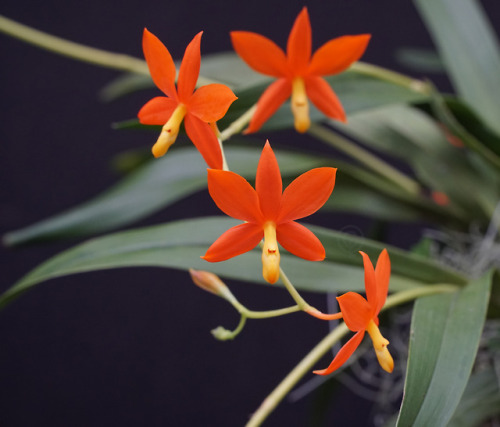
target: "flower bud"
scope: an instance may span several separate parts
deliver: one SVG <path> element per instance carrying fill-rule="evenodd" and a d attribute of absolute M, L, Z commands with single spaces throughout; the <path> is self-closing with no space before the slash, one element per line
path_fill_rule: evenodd
<path fill-rule="evenodd" d="M 229 290 L 225 284 L 221 280 L 218 276 L 212 273 L 205 271 L 190 269 L 189 268 L 189 272 L 194 283 L 199 287 L 204 290 L 212 293 L 219 296 L 223 296 Z"/>

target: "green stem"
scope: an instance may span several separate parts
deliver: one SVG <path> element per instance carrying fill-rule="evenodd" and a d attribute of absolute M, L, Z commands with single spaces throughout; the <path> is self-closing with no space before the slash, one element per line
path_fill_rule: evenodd
<path fill-rule="evenodd" d="M 220 141 L 224 141 L 228 139 L 235 134 L 239 133 L 249 122 L 251 118 L 255 112 L 256 108 L 256 104 L 255 104 L 250 108 L 242 115 L 238 119 L 234 121 L 225 129 L 221 132 L 220 137 Z"/>
<path fill-rule="evenodd" d="M 285 287 L 296 303 L 300 310 L 305 310 L 311 306 L 303 299 L 299 293 L 295 288 L 287 276 L 282 268 L 280 266 L 280 278 L 282 281 Z"/>
<path fill-rule="evenodd" d="M 309 372 L 322 356 L 328 352 L 336 342 L 338 342 L 349 331 L 344 322 L 334 329 L 310 351 L 266 398 L 247 424 L 246 427 L 257 427 L 261 425 L 269 415 L 304 375 Z M 459 287 L 447 284 L 430 285 L 399 292 L 388 297 L 383 310 L 408 302 L 420 297 L 441 293 L 456 291 Z"/>
<path fill-rule="evenodd" d="M 323 141 L 347 154 L 369 168 L 388 179 L 413 196 L 420 196 L 420 185 L 415 181 L 378 157 L 335 132 L 321 125 L 312 123 L 308 132 L 315 137 Z"/>
<path fill-rule="evenodd" d="M 257 311 L 249 310 L 243 307 L 245 309 L 239 312 L 249 318 L 256 319 L 260 319 L 267 318 L 276 317 L 296 312 L 301 311 L 300 307 L 297 305 L 292 306 L 280 309 L 264 311 Z"/>
<path fill-rule="evenodd" d="M 149 71 L 145 61 L 126 55 L 106 51 L 90 47 L 66 40 L 32 28 L 0 15 L 0 31 L 31 44 L 59 54 L 65 56 L 104 67 L 142 74 L 149 75 Z"/>
<path fill-rule="evenodd" d="M 399 73 L 374 65 L 362 62 L 356 62 L 347 70 L 360 74 L 367 75 L 401 86 L 405 87 L 411 90 L 425 94 L 431 94 L 431 88 L 429 84 L 423 81 L 415 79 Z"/>
<path fill-rule="evenodd" d="M 28 43 L 64 56 L 103 67 L 128 72 L 145 75 L 150 75 L 149 70 L 145 61 L 128 55 L 117 53 L 107 51 L 87 46 L 60 38 L 22 24 L 1 15 L 0 16 L 0 31 L 11 36 Z M 215 81 L 199 76 L 197 84 L 201 86 Z"/>
<path fill-rule="evenodd" d="M 231 340 L 235 338 L 243 329 L 246 323 L 247 316 L 241 315 L 240 321 L 238 325 L 235 330 L 231 331 L 224 328 L 220 326 L 212 330 L 211 332 L 214 337 L 215 338 L 222 341 Z"/>

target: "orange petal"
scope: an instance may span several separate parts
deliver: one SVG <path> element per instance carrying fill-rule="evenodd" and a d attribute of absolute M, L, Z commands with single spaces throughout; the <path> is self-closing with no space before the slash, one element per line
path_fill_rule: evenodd
<path fill-rule="evenodd" d="M 383 248 L 383 250 L 379 256 L 375 269 L 375 275 L 377 287 L 376 292 L 377 299 L 376 310 L 377 315 L 385 303 L 387 296 L 388 290 L 391 271 L 391 265 L 389 256 L 387 250 Z"/>
<path fill-rule="evenodd" d="M 365 330 L 369 322 L 372 318 L 372 310 L 368 301 L 359 294 L 354 292 L 348 292 L 337 298 L 344 320 L 348 328 L 353 331 Z"/>
<path fill-rule="evenodd" d="M 155 97 L 146 103 L 141 109 L 138 114 L 138 116 L 140 123 L 150 125 L 163 125 L 167 122 L 177 106 L 178 102 L 170 98 L 164 97 Z"/>
<path fill-rule="evenodd" d="M 310 215 L 317 211 L 327 201 L 331 194 L 335 184 L 336 168 L 326 167 L 311 170 L 297 177 L 285 190 L 282 197 L 281 211 L 276 223 L 281 223 L 305 217 Z"/>
<path fill-rule="evenodd" d="M 364 336 L 364 331 L 359 331 L 345 344 L 337 354 L 334 359 L 331 363 L 326 369 L 313 371 L 314 374 L 321 375 L 327 375 L 333 372 L 342 366 L 354 352 L 361 342 Z"/>
<path fill-rule="evenodd" d="M 279 79 L 271 84 L 264 92 L 261 96 L 257 104 L 257 108 L 249 124 L 249 126 L 245 133 L 250 133 L 257 132 L 262 126 L 291 95 L 292 86 L 290 80 L 284 79 Z"/>
<path fill-rule="evenodd" d="M 277 225 L 277 240 L 287 251 L 301 258 L 312 261 L 322 261 L 325 257 L 325 249 L 317 237 L 308 229 L 300 224 L 293 221 Z"/>
<path fill-rule="evenodd" d="M 177 86 L 179 99 L 183 102 L 187 103 L 195 88 L 199 73 L 201 60 L 200 47 L 202 32 L 199 32 L 188 45 L 185 51 L 184 56 L 179 71 Z"/>
<path fill-rule="evenodd" d="M 168 50 L 159 39 L 145 28 L 143 35 L 143 50 L 146 61 L 152 78 L 157 87 L 161 90 L 168 96 L 174 99 L 177 99 L 177 94 L 175 86 L 175 79 L 176 69 L 172 58 Z"/>
<path fill-rule="evenodd" d="M 311 56 L 312 42 L 312 35 L 310 22 L 308 12 L 306 7 L 304 7 L 297 17 L 295 21 L 289 36 L 287 46 L 287 56 L 289 67 L 292 69 L 295 76 L 302 76 L 307 70 Z"/>
<path fill-rule="evenodd" d="M 210 195 L 218 207 L 226 214 L 234 218 L 254 223 L 262 223 L 262 218 L 257 193 L 247 181 L 242 177 L 234 172 L 210 169 L 208 172 L 208 187 Z"/>
<path fill-rule="evenodd" d="M 341 103 L 329 84 L 321 77 L 309 76 L 305 80 L 307 96 L 316 107 L 328 117 L 344 122 L 346 121 L 346 115 Z"/>
<path fill-rule="evenodd" d="M 203 121 L 209 123 L 215 122 L 221 119 L 226 113 L 230 106 L 237 98 L 228 86 L 221 84 L 210 84 L 201 87 L 193 94 L 189 100 L 189 112 Z"/>
<path fill-rule="evenodd" d="M 364 270 L 365 289 L 367 298 L 369 303 L 372 308 L 373 313 L 376 314 L 376 309 L 378 300 L 377 291 L 377 283 L 374 268 L 372 263 L 370 259 L 366 253 L 359 251 L 363 258 Z"/>
<path fill-rule="evenodd" d="M 282 49 L 269 39 L 257 33 L 242 31 L 233 31 L 230 34 L 234 50 L 252 69 L 264 74 L 276 77 L 282 77 L 288 75 L 288 68 L 285 54 Z"/>
<path fill-rule="evenodd" d="M 226 260 L 251 250 L 258 245 L 263 236 L 263 231 L 262 227 L 255 224 L 245 223 L 231 228 L 221 235 L 210 247 L 202 258 L 210 262 L 218 262 Z"/>
<path fill-rule="evenodd" d="M 258 165 L 256 176 L 255 188 L 259 198 L 260 207 L 265 219 L 274 221 L 279 213 L 282 191 L 282 180 L 277 160 L 271 147 L 268 141 L 266 141 Z"/>
<path fill-rule="evenodd" d="M 222 169 L 223 163 L 221 149 L 217 138 L 213 130 L 209 125 L 198 118 L 188 113 L 184 118 L 185 129 L 188 136 L 203 157 L 210 168 L 217 169 Z"/>
<path fill-rule="evenodd" d="M 339 37 L 329 41 L 323 45 L 314 53 L 308 69 L 308 74 L 317 76 L 337 74 L 347 69 L 351 64 L 359 59 L 365 51 L 371 36 L 368 34 L 348 36 Z"/>

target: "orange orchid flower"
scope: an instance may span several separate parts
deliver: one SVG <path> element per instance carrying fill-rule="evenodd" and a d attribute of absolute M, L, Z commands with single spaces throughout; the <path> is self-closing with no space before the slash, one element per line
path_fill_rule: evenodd
<path fill-rule="evenodd" d="M 370 335 L 379 362 L 382 368 L 389 373 L 393 372 L 394 362 L 387 348 L 389 341 L 382 336 L 378 327 L 379 322 L 378 315 L 386 300 L 387 296 L 391 269 L 389 256 L 385 248 L 379 256 L 375 270 L 367 254 L 360 252 L 363 257 L 365 276 L 366 299 L 356 292 L 349 292 L 337 298 L 345 323 L 350 330 L 356 333 L 341 349 L 327 369 L 314 371 L 317 375 L 328 375 L 343 365 L 360 344 L 366 332 Z"/>
<path fill-rule="evenodd" d="M 211 84 L 203 86 L 195 91 L 195 87 L 199 74 L 201 58 L 200 47 L 202 32 L 198 33 L 189 44 L 186 49 L 180 68 L 176 87 L 175 83 L 176 69 L 172 58 L 168 50 L 156 36 L 144 28 L 143 39 L 143 51 L 153 80 L 156 85 L 166 96 L 155 97 L 145 104 L 138 113 L 139 120 L 142 124 L 155 125 L 163 125 L 162 131 L 152 150 L 155 157 L 162 157 L 177 138 L 181 122 L 184 120 L 185 129 L 188 136 L 211 168 L 221 169 L 223 164 L 221 149 L 216 134 L 209 124 L 215 122 L 224 116 L 232 102 L 237 99 L 233 92 L 227 86 L 220 84 Z"/>
<path fill-rule="evenodd" d="M 321 76 L 337 74 L 345 70 L 362 56 L 371 36 L 367 34 L 340 37 L 327 42 L 312 54 L 312 33 L 307 9 L 305 6 L 296 19 L 289 36 L 286 53 L 271 40 L 259 34 L 243 31 L 231 32 L 232 45 L 240 57 L 254 70 L 278 79 L 267 88 L 261 96 L 257 104 L 257 109 L 250 122 L 247 133 L 256 132 L 291 95 L 291 107 L 297 131 L 302 133 L 307 131 L 310 125 L 308 99 L 327 116 L 342 121 L 346 120 L 345 113 L 339 100 L 329 85 Z"/>
<path fill-rule="evenodd" d="M 208 187 L 211 197 L 222 211 L 232 217 L 246 222 L 231 228 L 220 236 L 210 247 L 202 258 L 210 262 L 223 261 L 251 250 L 264 238 L 262 257 L 264 278 L 270 283 L 278 281 L 280 256 L 278 242 L 288 251 L 297 256 L 312 261 L 324 260 L 325 250 L 318 238 L 310 230 L 294 221 L 314 213 L 326 202 L 334 188 L 336 172 L 336 168 L 326 167 L 313 169 L 299 176 L 283 192 L 281 175 L 276 158 L 270 145 L 267 141 L 259 161 L 256 177 L 255 189 L 241 176 L 230 171 L 208 170 Z"/>

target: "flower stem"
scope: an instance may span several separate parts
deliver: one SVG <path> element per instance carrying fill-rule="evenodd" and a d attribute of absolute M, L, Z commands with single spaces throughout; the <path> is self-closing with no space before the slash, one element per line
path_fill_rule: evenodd
<path fill-rule="evenodd" d="M 255 311 L 244 308 L 244 311 L 240 311 L 240 313 L 248 318 L 257 319 L 276 317 L 296 312 L 301 311 L 298 305 L 292 306 L 280 309 L 264 311 Z"/>
<path fill-rule="evenodd" d="M 367 75 L 401 86 L 405 87 L 411 90 L 425 94 L 430 94 L 432 89 L 428 83 L 407 76 L 378 66 L 358 61 L 351 65 L 351 67 L 347 70 L 360 74 Z"/>
<path fill-rule="evenodd" d="M 0 31 L 26 42 L 53 52 L 82 61 L 87 62 L 104 67 L 142 74 L 149 75 L 149 71 L 145 61 L 126 55 L 111 52 L 86 46 L 48 34 L 17 22 L 0 15 Z"/>
<path fill-rule="evenodd" d="M 325 354 L 330 350 L 332 346 L 342 338 L 349 331 L 344 322 L 334 329 L 314 347 L 266 398 L 258 409 L 252 416 L 246 427 L 257 427 L 261 425 L 269 415 L 304 375 L 310 371 L 315 363 Z M 456 291 L 459 287 L 447 284 L 437 284 L 424 286 L 399 292 L 388 297 L 385 305 L 382 310 L 405 303 L 420 297 L 436 294 Z"/>
<path fill-rule="evenodd" d="M 308 132 L 315 137 L 338 149 L 391 181 L 407 192 L 414 196 L 419 196 L 421 189 L 419 183 L 412 179 L 378 157 L 335 132 L 323 126 L 312 123 Z"/>
<path fill-rule="evenodd" d="M 44 32 L 30 27 L 0 15 L 0 31 L 6 34 L 28 43 L 36 46 L 70 58 L 107 68 L 144 75 L 150 75 L 146 61 L 127 55 L 108 51 L 91 47 L 70 41 Z M 199 76 L 197 84 L 199 86 L 214 83 L 213 79 L 209 79 Z"/>
<path fill-rule="evenodd" d="M 249 122 L 255 111 L 257 107 L 255 103 L 252 107 L 251 107 L 243 114 L 237 119 L 231 123 L 228 127 L 221 132 L 220 137 L 221 141 L 224 141 L 228 139 L 232 136 L 240 132 Z"/>

